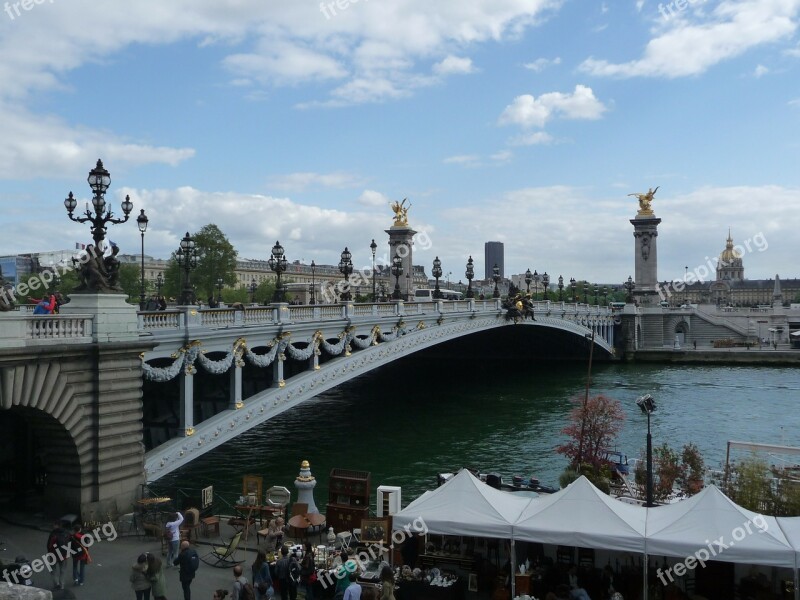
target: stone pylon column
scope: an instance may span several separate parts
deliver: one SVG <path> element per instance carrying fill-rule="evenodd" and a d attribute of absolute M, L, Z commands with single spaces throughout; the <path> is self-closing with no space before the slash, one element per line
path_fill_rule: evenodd
<path fill-rule="evenodd" d="M 402 260 L 403 274 L 399 280 L 401 298 L 407 301 L 409 295 L 413 296 L 414 292 L 413 287 L 413 237 L 417 232 L 406 224 L 404 225 L 394 225 L 389 229 L 385 230 L 389 237 L 389 265 L 391 268 L 392 260 L 395 256 L 399 256 Z M 410 286 L 407 294 L 406 285 L 406 274 L 410 275 Z M 390 292 L 394 290 L 395 278 L 391 276 Z"/>
<path fill-rule="evenodd" d="M 635 251 L 635 273 L 634 277 L 635 285 L 633 293 L 640 305 L 657 305 L 660 300 L 658 293 L 657 247 L 658 226 L 661 221 L 650 209 L 644 211 L 640 210 L 634 219 L 629 222 L 634 225 Z"/>
<path fill-rule="evenodd" d="M 301 463 L 300 473 L 295 480 L 294 484 L 298 491 L 298 503 L 305 503 L 309 506 L 307 513 L 319 513 L 314 500 L 313 491 L 317 483 L 314 476 L 311 474 L 309 461 L 305 460 Z"/>

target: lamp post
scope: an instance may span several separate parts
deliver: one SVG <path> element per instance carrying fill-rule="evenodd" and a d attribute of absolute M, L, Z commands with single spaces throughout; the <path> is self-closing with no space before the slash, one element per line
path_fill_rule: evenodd
<path fill-rule="evenodd" d="M 603 286 L 602 290 L 602 294 L 604 301 L 604 305 L 608 306 L 608 288 L 607 286 Z"/>
<path fill-rule="evenodd" d="M 314 305 L 316 303 L 315 298 L 315 273 L 316 265 L 314 260 L 312 258 L 311 264 L 312 282 L 311 293 L 310 304 Z M 374 270 L 373 275 L 374 277 Z M 374 280 L 373 285 L 374 287 Z"/>
<path fill-rule="evenodd" d="M 446 289 L 449 290 L 450 290 L 450 276 L 452 275 L 452 271 L 451 271 L 446 274 Z"/>
<path fill-rule="evenodd" d="M 534 289 L 534 299 L 536 296 L 537 292 L 541 278 L 537 270 L 535 270 L 533 275 Z"/>
<path fill-rule="evenodd" d="M 544 291 L 544 297 L 543 295 L 544 300 L 548 300 L 548 291 L 550 279 L 546 271 L 542 276 L 542 280 Z"/>
<path fill-rule="evenodd" d="M 258 286 L 255 277 L 252 277 L 250 287 L 251 304 L 255 304 L 255 296 Z"/>
<path fill-rule="evenodd" d="M 585 281 L 583 285 L 583 290 L 584 294 L 583 295 L 583 303 L 587 305 L 588 305 L 588 294 L 589 286 L 588 282 Z"/>
<path fill-rule="evenodd" d="M 88 207 L 88 203 L 83 217 L 75 217 L 73 213 L 77 204 L 71 190 L 64 202 L 70 220 L 81 223 L 89 222 L 95 246 L 95 251 L 102 255 L 107 223 L 120 224 L 128 220 L 134 206 L 127 195 L 121 205 L 124 216 L 123 220 L 114 218 L 111 210 L 106 210 L 107 206 L 104 196 L 110 184 L 110 174 L 103 166 L 102 161 L 98 159 L 96 167 L 89 172 L 88 182 L 93 192 L 92 204 L 94 209 L 94 214 Z"/>
<path fill-rule="evenodd" d="M 530 295 L 530 287 L 532 280 L 532 274 L 529 268 L 528 268 L 525 273 L 525 278 L 524 278 L 526 285 L 526 293 Z"/>
<path fill-rule="evenodd" d="M 353 270 L 353 264 L 351 259 L 352 255 L 349 251 L 347 247 L 345 247 L 340 256 L 340 261 L 338 265 L 339 270 L 343 277 L 343 290 L 340 296 L 340 301 L 347 301 L 351 300 L 349 277 Z"/>
<path fill-rule="evenodd" d="M 635 283 L 630 275 L 624 283 L 623 282 L 623 286 L 626 290 L 626 302 L 630 303 L 633 302 L 633 298 L 632 293 L 635 288 Z"/>
<path fill-rule="evenodd" d="M 594 305 L 598 305 L 598 299 L 599 287 L 596 283 L 594 286 Z"/>
<path fill-rule="evenodd" d="M 441 293 L 439 285 L 439 279 L 442 275 L 441 262 L 437 255 L 433 261 L 432 274 L 436 281 L 433 295 L 435 299 L 439 299 L 441 297 Z"/>
<path fill-rule="evenodd" d="M 499 270 L 499 266 L 495 263 L 492 269 L 494 283 L 493 298 L 500 298 L 500 293 L 498 288 L 498 284 L 500 279 Z"/>
<path fill-rule="evenodd" d="M 656 410 L 656 406 L 653 398 L 649 393 L 635 400 L 643 413 L 647 415 L 647 438 L 646 457 L 647 463 L 646 467 L 647 471 L 646 492 L 646 507 L 654 507 L 653 496 L 653 475 L 652 452 L 652 442 L 650 424 L 650 414 Z"/>
<path fill-rule="evenodd" d="M 380 285 L 380 301 L 382 302 L 386 302 L 387 300 L 387 292 L 386 283 L 382 281 Z"/>
<path fill-rule="evenodd" d="M 268 265 L 272 271 L 276 273 L 276 287 L 273 296 L 273 302 L 277 303 L 284 302 L 284 292 L 281 281 L 281 274 L 286 271 L 288 262 L 285 256 L 284 249 L 277 240 L 271 251 L 271 256 L 268 261 Z"/>
<path fill-rule="evenodd" d="M 221 294 L 224 282 L 222 277 L 218 277 L 216 281 L 218 294 L 217 297 L 217 305 L 219 306 L 222 300 L 221 298 Z"/>
<path fill-rule="evenodd" d="M 161 290 L 163 285 L 163 276 L 161 272 L 158 272 L 156 279 L 156 283 L 157 295 L 160 299 L 161 294 Z"/>
<path fill-rule="evenodd" d="M 377 245 L 374 239 L 372 239 L 370 246 L 372 257 L 372 270 L 371 274 L 372 282 L 372 302 L 377 302 L 376 293 L 375 268 L 375 262 Z"/>
<path fill-rule="evenodd" d="M 688 292 L 687 288 L 688 284 L 688 266 L 689 265 L 685 266 L 684 288 L 684 301 L 683 303 L 684 305 L 688 303 L 687 300 Z"/>
<path fill-rule="evenodd" d="M 563 295 L 564 281 L 563 276 L 559 275 L 558 279 L 559 301 L 559 302 L 563 302 Z"/>
<path fill-rule="evenodd" d="M 574 277 L 573 277 L 571 278 L 570 279 L 570 285 L 572 302 L 577 302 L 576 290 L 575 287 L 576 281 Z"/>
<path fill-rule="evenodd" d="M 396 282 L 392 296 L 393 300 L 401 300 L 401 295 L 399 283 L 399 277 L 403 274 L 402 257 L 395 255 L 392 260 L 391 275 L 395 277 Z"/>
<path fill-rule="evenodd" d="M 145 214 L 145 210 L 140 208 L 140 214 L 137 218 L 137 223 L 141 236 L 141 271 L 140 294 L 140 310 L 144 310 L 145 306 L 145 278 L 144 255 L 144 236 L 148 223 L 148 218 Z"/>
<path fill-rule="evenodd" d="M 405 299 L 407 302 L 410 298 L 411 278 L 411 274 L 407 271 L 405 275 L 406 281 L 406 288 Z"/>
<path fill-rule="evenodd" d="M 472 289 L 472 280 L 474 277 L 474 269 L 473 260 L 471 256 L 469 256 L 466 267 L 465 276 L 468 280 L 468 287 L 466 296 L 469 300 L 469 298 L 474 298 L 474 293 Z"/>
<path fill-rule="evenodd" d="M 180 299 L 180 304 L 185 306 L 190 305 L 195 303 L 195 294 L 190 281 L 190 270 L 196 267 L 197 261 L 195 242 L 191 237 L 187 231 L 185 235 L 181 240 L 179 247 L 176 253 L 176 259 L 184 274 L 183 283 Z"/>

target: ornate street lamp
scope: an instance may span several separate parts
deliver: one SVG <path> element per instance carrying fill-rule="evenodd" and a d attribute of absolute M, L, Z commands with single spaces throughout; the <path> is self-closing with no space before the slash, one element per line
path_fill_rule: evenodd
<path fill-rule="evenodd" d="M 525 278 L 524 278 L 526 285 L 526 293 L 530 295 L 530 287 L 532 280 L 532 274 L 529 268 L 528 268 L 525 273 Z"/>
<path fill-rule="evenodd" d="M 140 214 L 137 218 L 137 223 L 141 236 L 141 271 L 140 294 L 140 310 L 144 310 L 145 306 L 145 278 L 144 255 L 144 236 L 148 223 L 148 218 L 145 214 L 145 210 L 141 208 Z"/>
<path fill-rule="evenodd" d="M 542 276 L 542 280 L 544 291 L 544 300 L 548 300 L 548 291 L 550 279 L 546 271 Z"/>
<path fill-rule="evenodd" d="M 268 265 L 272 271 L 276 273 L 276 287 L 273 296 L 273 302 L 276 303 L 284 302 L 285 296 L 281 281 L 281 274 L 287 270 L 288 261 L 285 256 L 284 249 L 277 240 L 271 251 L 271 256 L 268 260 Z"/>
<path fill-rule="evenodd" d="M 493 298 L 500 298 L 500 293 L 498 288 L 498 284 L 500 279 L 499 270 L 500 272 L 499 266 L 495 263 L 492 269 L 494 283 Z"/>
<path fill-rule="evenodd" d="M 534 299 L 536 296 L 538 288 L 541 278 L 537 271 L 535 270 L 533 275 L 534 289 Z"/>
<path fill-rule="evenodd" d="M 197 263 L 197 256 L 195 242 L 187 232 L 180 242 L 179 248 L 176 253 L 176 261 L 184 273 L 182 290 L 180 297 L 180 304 L 185 306 L 194 304 L 196 300 L 194 291 L 191 285 L 190 276 L 190 271 L 196 267 Z"/>
<path fill-rule="evenodd" d="M 656 410 L 656 406 L 653 398 L 649 393 L 636 400 L 636 404 L 639 406 L 643 413 L 647 415 L 647 437 L 646 458 L 647 462 L 646 469 L 647 473 L 646 490 L 646 507 L 654 507 L 653 496 L 653 474 L 652 451 L 652 442 L 650 424 L 650 414 Z"/>
<path fill-rule="evenodd" d="M 157 275 L 156 280 L 157 295 L 160 299 L 161 294 L 161 290 L 164 282 L 162 273 L 160 271 Z"/>
<path fill-rule="evenodd" d="M 399 277 L 403 274 L 402 257 L 395 255 L 392 260 L 391 275 L 395 277 L 396 281 L 392 298 L 395 300 L 401 300 L 401 293 L 399 283 Z"/>
<path fill-rule="evenodd" d="M 386 283 L 382 281 L 380 285 L 380 302 L 386 302 L 388 298 L 387 297 L 387 292 Z"/>
<path fill-rule="evenodd" d="M 370 246 L 372 257 L 372 270 L 371 274 L 372 282 L 372 302 L 377 302 L 376 293 L 375 267 L 375 261 L 377 245 L 374 239 L 372 239 Z"/>
<path fill-rule="evenodd" d="M 576 288 L 575 287 L 576 281 L 574 277 L 570 277 L 570 286 L 572 302 L 575 303 L 577 302 Z"/>
<path fill-rule="evenodd" d="M 311 295 L 310 304 L 316 304 L 315 297 L 315 273 L 316 265 L 314 260 L 312 260 L 311 263 L 312 282 Z"/>
<path fill-rule="evenodd" d="M 255 304 L 255 296 L 258 286 L 255 277 L 252 277 L 251 282 L 249 287 L 251 304 Z"/>
<path fill-rule="evenodd" d="M 351 299 L 349 277 L 353 271 L 353 264 L 351 259 L 352 255 L 346 247 L 342 252 L 340 256 L 340 261 L 338 265 L 339 271 L 343 275 L 344 283 L 343 290 L 340 296 L 340 301 L 348 301 Z"/>
<path fill-rule="evenodd" d="M 439 299 L 441 297 L 441 293 L 439 285 L 439 279 L 442 275 L 441 262 L 437 255 L 433 262 L 432 274 L 436 281 L 433 295 L 435 299 Z"/>
<path fill-rule="evenodd" d="M 466 267 L 465 277 L 468 279 L 468 287 L 466 297 L 469 298 L 474 298 L 474 293 L 472 289 L 472 280 L 474 277 L 474 269 L 473 260 L 471 256 L 469 256 Z"/>
<path fill-rule="evenodd" d="M 602 290 L 602 294 L 604 301 L 604 305 L 608 306 L 608 288 L 607 286 L 603 286 Z"/>
<path fill-rule="evenodd" d="M 217 297 L 217 302 L 218 306 L 220 304 L 222 300 L 221 298 L 221 294 L 224 282 L 222 277 L 218 277 L 216 281 L 217 285 L 218 294 Z"/>
<path fill-rule="evenodd" d="M 583 303 L 587 305 L 588 305 L 588 297 L 589 285 L 587 281 L 585 281 L 583 287 L 583 293 L 584 291 L 583 298 Z"/>
<path fill-rule="evenodd" d="M 64 201 L 70 220 L 81 223 L 89 222 L 95 246 L 95 251 L 101 254 L 104 249 L 103 244 L 105 237 L 107 223 L 120 224 L 127 221 L 134 206 L 127 195 L 121 206 L 124 216 L 123 220 L 114 218 L 111 210 L 106 211 L 107 206 L 104 196 L 110 184 L 110 174 L 103 166 L 102 162 L 99 158 L 95 167 L 90 172 L 87 180 L 94 194 L 92 200 L 94 214 L 87 206 L 84 217 L 76 217 L 72 214 L 78 204 L 71 191 Z"/>
<path fill-rule="evenodd" d="M 630 303 L 633 302 L 633 297 L 632 293 L 635 288 L 635 283 L 630 275 L 625 283 L 623 283 L 623 286 L 626 290 L 626 302 Z"/>
<path fill-rule="evenodd" d="M 560 302 L 564 301 L 563 300 L 563 295 L 564 281 L 563 276 L 559 275 L 558 279 L 559 301 Z"/>
<path fill-rule="evenodd" d="M 597 284 L 594 284 L 594 305 L 598 305 L 599 301 L 598 299 L 599 287 Z"/>

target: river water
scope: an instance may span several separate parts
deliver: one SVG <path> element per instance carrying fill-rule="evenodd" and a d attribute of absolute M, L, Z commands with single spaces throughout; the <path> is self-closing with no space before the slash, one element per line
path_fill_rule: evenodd
<path fill-rule="evenodd" d="M 436 486 L 436 473 L 465 466 L 511 475 L 538 476 L 543 484 L 556 486 L 567 461 L 553 449 L 566 438 L 560 433 L 571 407 L 570 398 L 583 397 L 587 364 L 475 359 L 428 359 L 411 356 L 345 384 L 255 428 L 158 481 L 158 489 L 174 494 L 174 487 L 197 489 L 213 483 L 215 492 L 233 500 L 240 495 L 243 474 L 263 475 L 265 488 L 281 484 L 296 493 L 293 483 L 302 460 L 309 460 L 318 484 L 314 495 L 321 512 L 326 509 L 328 476 L 332 467 L 371 471 L 374 505 L 377 485 L 401 485 L 404 506 L 424 491 Z M 646 442 L 646 419 L 634 402 L 643 393 L 652 393 L 658 407 L 650 418 L 654 446 L 667 442 L 677 450 L 690 441 L 699 447 L 709 468 L 723 464 L 728 439 L 800 446 L 800 370 L 790 367 L 714 366 L 686 366 L 607 363 L 593 366 L 591 393 L 605 393 L 621 402 L 627 417 L 617 447 L 632 457 L 639 457 Z"/>

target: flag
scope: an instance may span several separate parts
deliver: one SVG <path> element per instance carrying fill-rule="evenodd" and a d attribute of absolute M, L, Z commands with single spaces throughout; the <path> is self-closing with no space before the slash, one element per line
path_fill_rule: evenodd
<path fill-rule="evenodd" d="M 76 242 L 75 245 L 75 249 L 78 250 L 82 250 L 86 248 L 86 245 L 81 243 Z"/>

